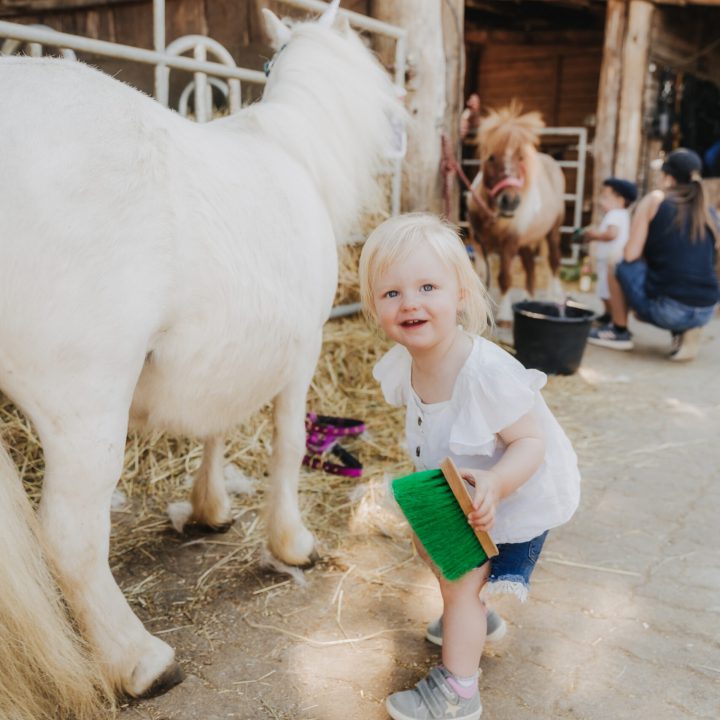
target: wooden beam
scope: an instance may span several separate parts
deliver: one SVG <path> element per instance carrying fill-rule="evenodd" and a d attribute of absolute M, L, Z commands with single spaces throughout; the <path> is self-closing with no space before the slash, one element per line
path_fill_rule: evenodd
<path fill-rule="evenodd" d="M 475 10 L 505 17 L 511 16 L 516 17 L 519 8 L 515 5 L 509 7 L 503 7 L 501 4 L 490 1 L 468 0 L 468 7 Z"/>
<path fill-rule="evenodd" d="M 615 175 L 635 181 L 637 176 L 642 136 L 642 106 L 646 77 L 650 30 L 654 5 L 646 0 L 631 0 L 628 17 L 628 27 L 623 50 L 623 71 L 620 101 L 617 150 L 615 160 Z"/>
<path fill-rule="evenodd" d="M 593 223 L 597 223 L 600 215 L 597 200 L 604 179 L 612 174 L 614 163 L 618 114 L 622 74 L 622 53 L 626 22 L 625 13 L 626 7 L 625 0 L 608 0 L 606 15 L 603 55 L 599 83 L 593 158 Z"/>
<path fill-rule="evenodd" d="M 720 7 L 720 0 L 654 0 L 655 4 L 660 5 L 667 5 L 684 6 L 689 5 L 712 6 Z"/>
<path fill-rule="evenodd" d="M 148 2 L 148 0 L 0 0 L 0 16 L 31 14 L 42 12 L 66 12 L 74 9 L 100 7 L 141 2 Z"/>
<path fill-rule="evenodd" d="M 540 30 L 531 32 L 502 30 L 471 30 L 466 30 L 465 37 L 466 44 L 477 45 L 493 44 L 530 45 L 598 45 L 602 43 L 603 36 L 602 31 L 592 30 Z"/>

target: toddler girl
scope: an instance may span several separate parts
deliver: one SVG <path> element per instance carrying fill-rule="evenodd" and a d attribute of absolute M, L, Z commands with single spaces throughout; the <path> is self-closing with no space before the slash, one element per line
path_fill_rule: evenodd
<path fill-rule="evenodd" d="M 442 647 L 442 665 L 434 669 L 412 689 L 390 695 L 385 706 L 394 720 L 479 719 L 482 709 L 478 688 L 479 665 L 487 630 L 486 610 L 479 591 L 512 593 L 522 600 L 526 599 L 530 576 L 549 530 L 565 522 L 573 515 L 579 501 L 579 476 L 576 457 L 569 441 L 539 393 L 547 377 L 537 370 L 528 370 L 498 346 L 480 336 L 487 326 L 490 314 L 486 293 L 454 229 L 431 214 L 410 214 L 386 220 L 368 238 L 360 259 L 361 295 L 366 311 L 396 344 L 376 365 L 374 373 L 389 404 L 406 406 L 406 436 L 409 451 L 417 470 L 437 468 L 445 457 L 452 457 L 475 497 L 468 520 L 472 526 L 492 533 L 500 554 L 452 583 L 439 574 L 415 536 L 416 548 L 438 577 L 443 603 L 442 621 L 430 624 Z"/>

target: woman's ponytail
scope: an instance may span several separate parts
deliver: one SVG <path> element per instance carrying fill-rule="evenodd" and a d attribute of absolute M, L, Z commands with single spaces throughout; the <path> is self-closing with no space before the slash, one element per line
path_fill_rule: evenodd
<path fill-rule="evenodd" d="M 689 182 L 676 186 L 672 192 L 678 207 L 677 221 L 680 227 L 684 228 L 689 226 L 689 238 L 691 242 L 699 242 L 705 237 L 706 231 L 710 231 L 715 241 L 715 245 L 720 249 L 720 230 L 716 219 L 711 212 L 706 199 L 701 174 L 697 171 L 692 171 Z"/>

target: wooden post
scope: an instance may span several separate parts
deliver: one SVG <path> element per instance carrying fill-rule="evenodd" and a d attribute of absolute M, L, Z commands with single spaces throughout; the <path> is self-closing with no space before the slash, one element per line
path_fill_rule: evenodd
<path fill-rule="evenodd" d="M 626 7 L 626 0 L 608 0 L 606 15 L 603 56 L 600 74 L 593 157 L 593 210 L 592 221 L 595 225 L 601 217 L 597 202 L 603 180 L 611 175 L 614 167 L 618 109 L 622 75 L 622 52 L 626 21 L 625 15 Z"/>
<path fill-rule="evenodd" d="M 628 28 L 623 51 L 623 72 L 619 115 L 618 138 L 614 175 L 634 181 L 637 179 L 642 135 L 642 103 L 647 72 L 648 47 L 653 9 L 653 5 L 646 0 L 631 0 L 629 9 Z"/>
<path fill-rule="evenodd" d="M 465 63 L 464 36 L 464 0 L 446 0 L 442 5 L 443 37 L 446 78 L 446 108 L 443 133 L 449 138 L 449 146 L 455 150 L 455 160 L 461 162 L 461 148 L 459 138 L 459 128 L 460 116 L 464 107 Z M 447 218 L 456 224 L 459 220 L 461 184 L 458 178 L 454 178 L 450 190 L 450 211 Z"/>
<path fill-rule="evenodd" d="M 441 153 L 441 135 L 445 118 L 446 102 L 445 62 L 443 44 L 442 4 L 436 0 L 372 0 L 372 17 L 403 27 L 407 32 L 407 54 L 408 64 L 406 88 L 407 92 L 406 104 L 409 114 L 408 140 L 407 155 L 404 162 L 403 185 L 401 206 L 404 211 L 426 211 L 441 212 L 442 206 L 439 168 Z"/>

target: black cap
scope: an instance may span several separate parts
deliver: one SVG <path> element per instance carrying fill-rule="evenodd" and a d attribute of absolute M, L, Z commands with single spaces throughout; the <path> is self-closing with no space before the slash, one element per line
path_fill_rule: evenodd
<path fill-rule="evenodd" d="M 614 177 L 610 177 L 603 180 L 603 185 L 611 188 L 616 193 L 623 198 L 630 204 L 636 200 L 638 193 L 636 184 L 630 181 Z"/>
<path fill-rule="evenodd" d="M 699 155 L 693 151 L 685 148 L 680 148 L 670 153 L 666 158 L 661 168 L 662 172 L 674 178 L 678 183 L 683 184 L 690 183 L 693 173 L 700 173 L 702 168 L 702 161 Z"/>

